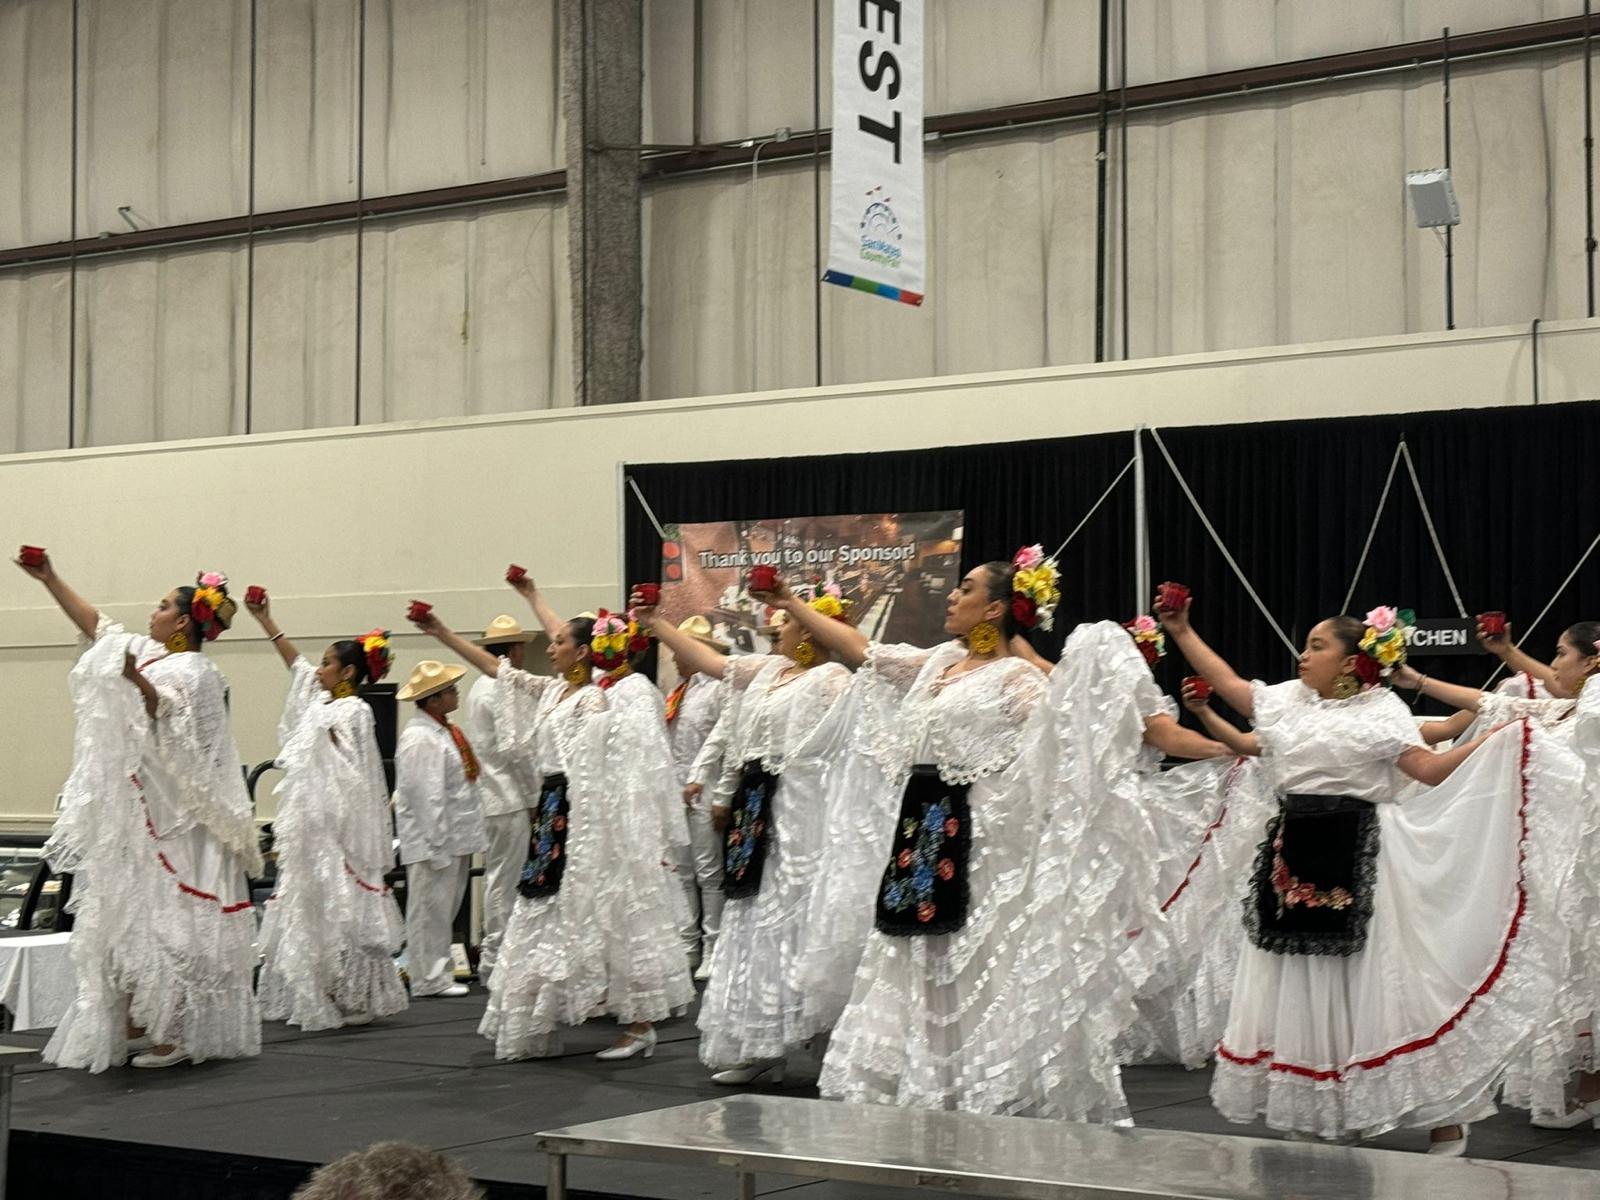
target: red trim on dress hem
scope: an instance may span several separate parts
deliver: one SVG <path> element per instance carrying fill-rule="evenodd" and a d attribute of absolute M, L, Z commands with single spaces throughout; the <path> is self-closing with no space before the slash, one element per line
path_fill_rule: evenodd
<path fill-rule="evenodd" d="M 1512 945 L 1520 933 L 1521 923 L 1527 909 L 1526 868 L 1528 780 L 1531 740 L 1531 723 L 1525 718 L 1522 722 L 1519 817 L 1520 825 L 1517 894 L 1517 904 L 1498 958 L 1487 978 L 1467 999 L 1461 1008 L 1432 1034 L 1392 1049 L 1378 1056 L 1347 1065 L 1343 1070 L 1320 1070 L 1276 1061 L 1269 1064 L 1268 1070 L 1302 1076 L 1316 1081 L 1343 1080 L 1347 1071 L 1375 1069 L 1386 1065 L 1397 1058 L 1431 1047 L 1455 1028 L 1479 998 L 1490 991 L 1504 972 Z M 1248 1057 L 1238 1056 L 1219 1041 L 1217 1055 L 1239 1066 L 1256 1066 L 1273 1055 L 1270 1049 Z"/>
<path fill-rule="evenodd" d="M 345 871 L 356 883 L 359 887 L 366 891 L 381 895 L 389 894 L 392 890 L 389 885 L 376 886 L 362 879 L 346 860 L 344 864 Z"/>
<path fill-rule="evenodd" d="M 198 889 L 178 878 L 177 885 L 181 893 L 218 904 L 222 915 L 229 915 L 250 909 L 254 906 L 250 900 L 222 906 L 219 896 Z M 143 785 L 136 774 L 130 777 L 140 791 L 140 800 L 144 813 L 144 821 L 147 832 L 152 841 L 159 843 L 159 836 L 149 815 L 147 802 L 143 794 Z M 164 852 L 157 849 L 157 856 L 160 863 L 170 875 L 177 877 L 178 872 Z"/>

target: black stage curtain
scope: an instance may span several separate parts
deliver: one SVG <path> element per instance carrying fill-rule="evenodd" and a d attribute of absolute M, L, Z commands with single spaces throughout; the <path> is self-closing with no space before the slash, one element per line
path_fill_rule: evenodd
<path fill-rule="evenodd" d="M 1159 434 L 1244 573 L 1296 646 L 1314 623 L 1338 610 L 1359 558 L 1397 443 L 1404 436 L 1467 611 L 1505 609 L 1518 629 L 1534 618 L 1600 529 L 1600 401 L 1560 405 L 1165 429 Z M 1040 541 L 1048 551 L 1064 539 L 1133 455 L 1134 434 L 1124 433 L 887 453 L 629 466 L 628 471 L 662 523 L 964 508 L 966 565 L 1008 556 L 1021 544 Z M 1194 625 L 1242 674 L 1274 681 L 1292 676 L 1294 662 L 1247 596 L 1189 504 L 1149 433 L 1143 434 L 1153 581 L 1176 579 L 1195 589 Z M 1129 617 L 1150 603 L 1134 593 L 1134 491 L 1132 471 L 1061 556 L 1063 598 L 1055 635 L 1039 637 L 1041 651 L 1055 653 L 1063 633 L 1082 620 Z M 1454 617 L 1455 607 L 1402 462 L 1350 610 L 1358 616 L 1380 602 L 1414 608 L 1420 617 Z M 1598 551 L 1565 591 L 1525 648 L 1548 660 L 1560 631 L 1577 619 L 1600 619 L 1600 556 Z M 629 499 L 626 529 L 629 580 L 658 578 L 660 541 L 638 502 Z M 1480 685 L 1493 663 L 1485 656 L 1417 660 L 1432 675 Z M 1175 693 L 1188 666 L 1174 653 L 1156 669 L 1162 685 Z"/>

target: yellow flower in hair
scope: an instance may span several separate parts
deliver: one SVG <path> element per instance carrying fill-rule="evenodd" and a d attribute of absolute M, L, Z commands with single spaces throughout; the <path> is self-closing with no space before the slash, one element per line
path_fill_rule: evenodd
<path fill-rule="evenodd" d="M 842 615 L 843 607 L 839 599 L 831 595 L 824 594 L 812 601 L 811 607 L 820 614 L 829 618 L 836 618 Z"/>

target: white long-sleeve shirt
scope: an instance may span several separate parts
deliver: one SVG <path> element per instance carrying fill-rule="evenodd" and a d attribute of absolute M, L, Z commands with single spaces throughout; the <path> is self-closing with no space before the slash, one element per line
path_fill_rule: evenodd
<path fill-rule="evenodd" d="M 474 854 L 488 846 L 478 783 L 467 778 L 463 758 L 447 726 L 419 711 L 403 730 L 397 747 L 395 809 L 401 864 L 431 862 L 440 867 L 452 857 Z"/>

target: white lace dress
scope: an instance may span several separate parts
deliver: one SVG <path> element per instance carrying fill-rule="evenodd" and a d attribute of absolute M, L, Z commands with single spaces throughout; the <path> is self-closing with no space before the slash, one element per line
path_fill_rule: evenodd
<path fill-rule="evenodd" d="M 1579 756 L 1583 771 L 1573 825 L 1567 832 L 1576 847 L 1573 876 L 1560 902 L 1567 938 L 1568 962 L 1563 985 L 1551 991 L 1541 1028 L 1506 1077 L 1504 1101 L 1541 1117 L 1564 1116 L 1569 1079 L 1574 1072 L 1596 1070 L 1593 1036 L 1600 1010 L 1600 685 L 1591 685 L 1574 701 L 1507 690 L 1481 698 L 1477 723 L 1487 728 L 1508 721 L 1526 719 Z"/>
<path fill-rule="evenodd" d="M 125 1060 L 127 1021 L 143 1027 L 157 1044 L 180 1044 L 195 1061 L 259 1054 L 260 1020 L 253 986 L 256 926 L 245 875 L 261 870 L 256 830 L 228 714 L 225 679 L 201 653 L 171 654 L 147 637 L 130 634 L 102 617 L 94 639 L 70 675 L 76 716 L 74 759 L 46 856 L 56 870 L 74 873 L 72 955 L 78 980 L 78 996 L 44 1050 L 48 1062 L 99 1071 Z M 136 688 L 123 677 L 124 655 L 130 651 L 160 698 L 152 721 Z"/>
<path fill-rule="evenodd" d="M 1014 1095 L 993 1089 L 993 1047 L 1006 1041 L 1000 1029 L 1011 1019 L 1014 939 L 1010 935 L 1026 904 L 1025 887 L 1039 830 L 1027 789 L 1006 773 L 1020 751 L 1024 726 L 1046 691 L 1044 673 L 1019 658 L 1003 658 L 951 678 L 945 673 L 966 656 L 965 646 L 952 642 L 932 650 L 874 644 L 860 673 L 860 735 L 833 800 L 833 821 L 808 962 L 808 1007 L 827 1020 L 828 971 L 855 982 L 831 1040 L 820 1083 L 822 1094 L 851 1101 L 982 1112 L 1010 1112 Z M 873 927 L 878 895 L 911 767 L 918 763 L 934 765 L 943 784 L 968 785 L 967 914 L 956 932 L 894 937 Z"/>
<path fill-rule="evenodd" d="M 655 739 L 633 721 L 615 721 L 604 691 L 589 685 L 567 694 L 564 682 L 502 665 L 498 678 L 496 729 L 505 753 L 531 753 L 541 778 L 540 804 L 546 803 L 545 783 L 558 773 L 567 779 L 565 866 L 558 892 L 538 897 L 519 895 L 507 925 L 480 1032 L 495 1041 L 497 1058 L 528 1058 L 555 1052 L 557 1031 L 608 1013 L 624 1023 L 661 1021 L 689 1003 L 695 992 L 675 920 L 682 907 L 681 891 L 663 866 L 664 848 L 676 835 L 667 829 L 658 792 L 661 778 L 674 779 L 663 733 L 654 756 L 645 752 Z"/>
<path fill-rule="evenodd" d="M 387 1016 L 405 1009 L 408 1001 L 395 960 L 402 940 L 402 917 L 384 877 L 395 861 L 386 783 L 370 706 L 358 697 L 328 699 L 307 659 L 298 658 L 292 667 L 289 692 L 279 729 L 279 764 L 286 774 L 278 789 L 279 805 L 274 827 L 278 877 L 261 929 L 263 961 L 258 987 L 263 1017 L 314 1030 L 340 1027 L 348 1015 Z"/>
<path fill-rule="evenodd" d="M 718 1069 L 781 1056 L 806 1042 L 815 1031 L 806 1023 L 802 996 L 792 976 L 804 938 L 807 904 L 822 856 L 827 809 L 825 776 L 843 743 L 849 672 L 837 663 L 825 663 L 781 682 L 780 675 L 793 663 L 780 656 L 739 656 L 729 660 L 725 677 L 730 686 L 722 721 L 727 722 L 722 775 L 714 790 L 719 803 L 734 795 L 744 763 L 757 761 L 778 779 L 771 801 L 771 826 L 761 887 L 755 895 L 727 900 L 699 1017 L 701 1061 Z"/>
<path fill-rule="evenodd" d="M 1491 1092 L 1504 1071 L 1540 1036 L 1549 996 L 1566 982 L 1566 944 L 1557 904 L 1571 871 L 1581 768 L 1575 756 L 1535 722 L 1520 722 L 1495 734 L 1437 788 L 1407 788 L 1394 761 L 1420 741 L 1408 708 L 1386 689 L 1330 702 L 1295 681 L 1274 686 L 1254 684 L 1256 729 L 1265 749 L 1261 762 L 1279 795 L 1347 796 L 1375 804 L 1379 835 L 1365 947 L 1346 956 L 1272 953 L 1250 942 L 1241 949 L 1234 995 L 1213 1081 L 1212 1098 L 1220 1114 L 1239 1123 L 1262 1117 L 1274 1128 L 1329 1137 L 1378 1134 L 1400 1127 L 1424 1128 L 1480 1119 L 1493 1111 Z"/>

